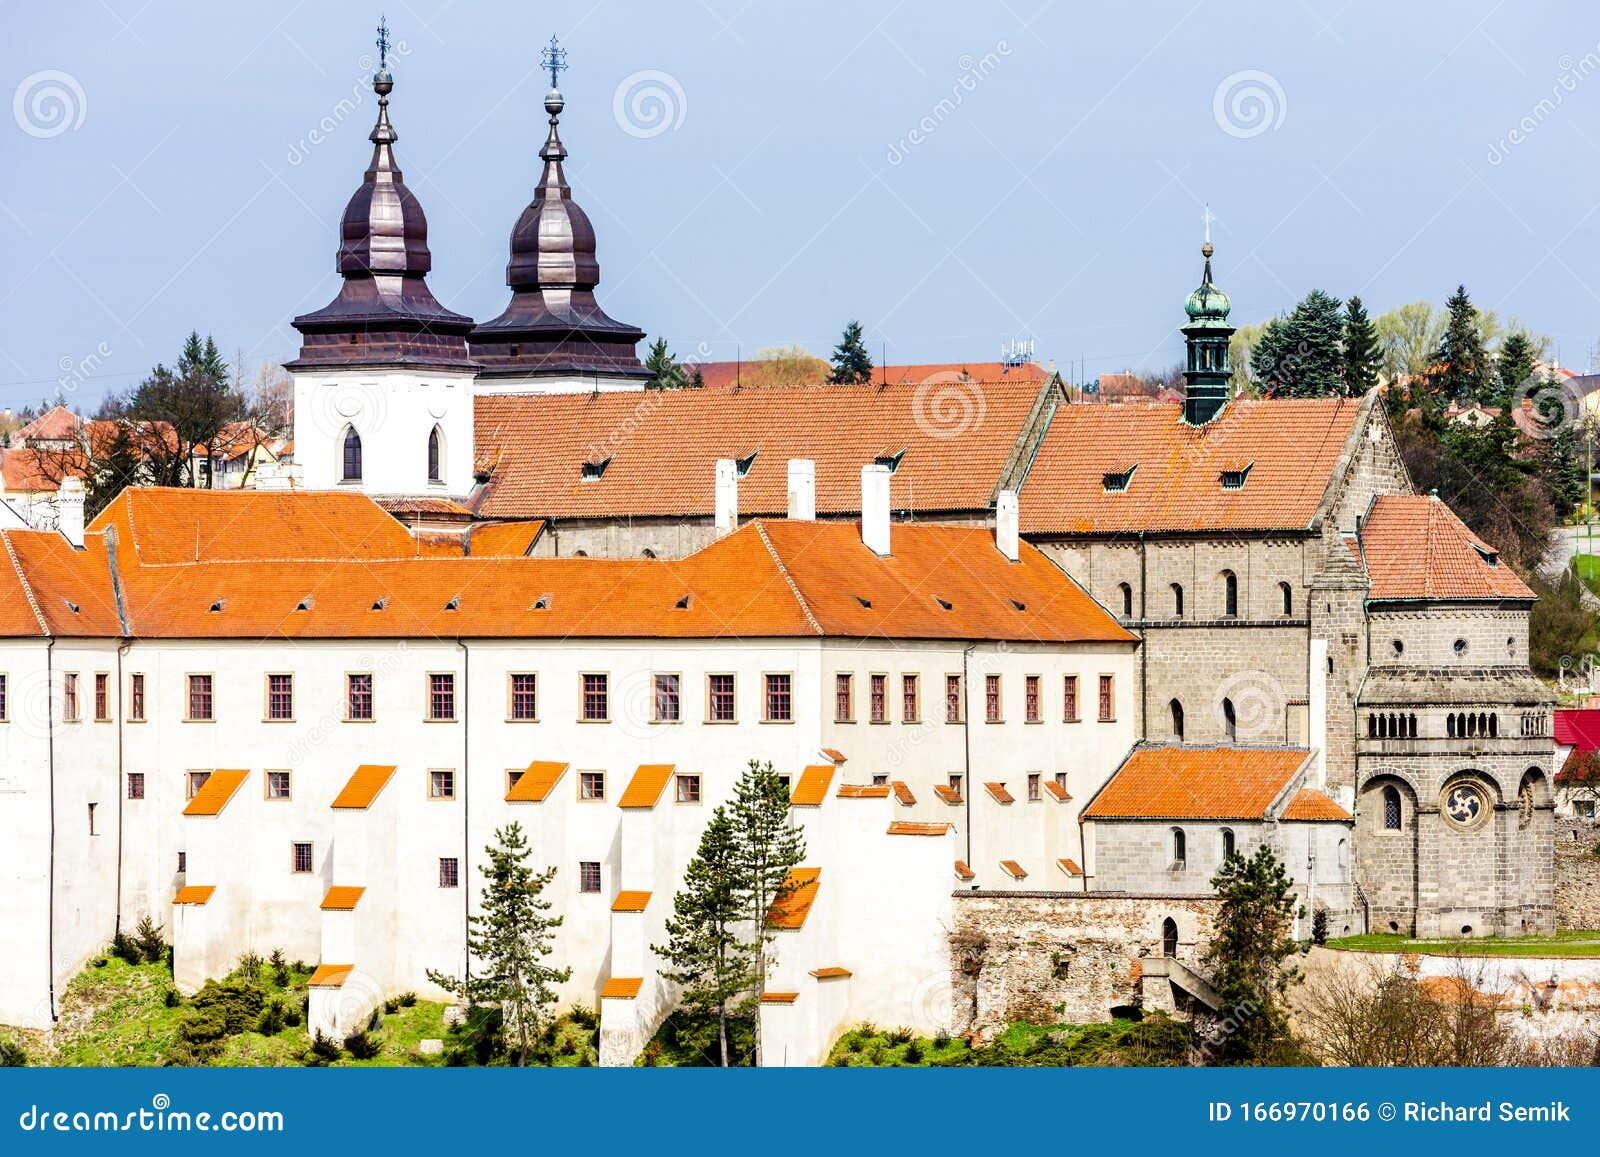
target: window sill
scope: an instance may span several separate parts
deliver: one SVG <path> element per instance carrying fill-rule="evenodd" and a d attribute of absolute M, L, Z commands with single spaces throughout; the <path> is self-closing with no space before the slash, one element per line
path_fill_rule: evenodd
<path fill-rule="evenodd" d="M 216 722 L 216 718 L 185 718 L 180 722 L 187 723 L 212 724 Z"/>
<path fill-rule="evenodd" d="M 536 717 L 530 718 L 508 716 L 503 720 L 507 723 L 537 723 L 542 721 Z"/>

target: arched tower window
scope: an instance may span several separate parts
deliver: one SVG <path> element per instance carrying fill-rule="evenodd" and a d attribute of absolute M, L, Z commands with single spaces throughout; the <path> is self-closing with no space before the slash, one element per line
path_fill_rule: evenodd
<path fill-rule="evenodd" d="M 1397 789 L 1392 786 L 1388 786 L 1383 789 L 1382 795 L 1384 811 L 1384 827 L 1388 830 L 1401 830 L 1402 824 L 1402 811 L 1401 798 Z"/>
<path fill-rule="evenodd" d="M 1175 867 L 1182 867 L 1186 860 L 1186 834 L 1182 828 L 1172 828 L 1171 833 L 1173 862 Z"/>
<path fill-rule="evenodd" d="M 348 426 L 345 433 L 342 448 L 342 480 L 348 482 L 360 481 L 363 475 L 362 444 L 360 436 L 353 426 Z"/>
<path fill-rule="evenodd" d="M 1170 703 L 1171 722 L 1173 736 L 1180 744 L 1184 739 L 1184 710 L 1180 700 L 1174 699 Z"/>
<path fill-rule="evenodd" d="M 1223 571 L 1224 587 L 1224 616 L 1229 617 L 1235 617 L 1238 613 L 1238 583 L 1236 574 L 1231 571 Z"/>
<path fill-rule="evenodd" d="M 1162 929 L 1162 955 L 1168 957 L 1176 956 L 1179 942 L 1176 922 L 1169 917 L 1163 920 Z"/>
<path fill-rule="evenodd" d="M 1231 743 L 1237 740 L 1237 723 L 1235 707 L 1231 698 L 1225 698 L 1222 705 L 1223 709 L 1223 720 L 1226 739 Z"/>
<path fill-rule="evenodd" d="M 1293 614 L 1293 594 L 1291 586 L 1288 582 L 1280 582 L 1279 585 L 1282 601 L 1282 614 L 1287 617 Z"/>
<path fill-rule="evenodd" d="M 427 447 L 427 477 L 429 482 L 433 483 L 442 482 L 442 435 L 439 427 L 435 425 L 429 433 Z"/>
<path fill-rule="evenodd" d="M 1221 833 L 1221 851 L 1224 859 L 1235 854 L 1236 846 L 1235 835 L 1233 830 L 1224 828 Z"/>
<path fill-rule="evenodd" d="M 1124 618 L 1131 618 L 1133 614 L 1133 589 L 1128 583 L 1120 583 L 1119 587 L 1122 603 L 1122 614 Z"/>
<path fill-rule="evenodd" d="M 1171 586 L 1173 598 L 1173 611 L 1174 617 L 1180 618 L 1184 617 L 1184 591 L 1182 585 L 1174 582 Z"/>

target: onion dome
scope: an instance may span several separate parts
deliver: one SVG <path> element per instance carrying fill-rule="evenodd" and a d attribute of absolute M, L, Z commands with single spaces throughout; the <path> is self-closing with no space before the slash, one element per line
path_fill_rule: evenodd
<path fill-rule="evenodd" d="M 474 360 L 483 365 L 482 377 L 578 374 L 648 378 L 634 348 L 645 335 L 637 327 L 611 319 L 598 304 L 593 292 L 600 279 L 594 229 L 586 213 L 574 201 L 562 167 L 568 153 L 559 136 L 559 118 L 565 99 L 555 84 L 563 50 L 555 49 L 545 52 L 553 83 L 543 102 L 549 118 L 549 132 L 540 154 L 544 166 L 532 199 L 512 229 L 506 280 L 513 292 L 511 302 L 500 316 L 475 327 L 468 339 Z"/>
<path fill-rule="evenodd" d="M 388 115 L 389 95 L 395 83 L 384 61 L 371 79 L 378 100 L 378 119 L 369 138 L 374 146 L 372 160 L 343 214 L 336 268 L 344 280 L 338 296 L 323 309 L 296 318 L 293 324 L 303 337 L 300 358 L 287 364 L 291 370 L 323 366 L 439 365 L 472 368 L 465 342 L 473 319 L 449 311 L 434 298 L 424 279 L 431 268 L 426 219 L 419 202 L 405 184 L 392 147 L 398 137 Z"/>
<path fill-rule="evenodd" d="M 1192 324 L 1203 324 L 1208 322 L 1225 323 L 1231 308 L 1229 298 L 1212 283 L 1211 258 L 1215 251 L 1209 241 L 1202 246 L 1202 253 L 1205 260 L 1202 282 L 1188 297 L 1185 303 L 1185 310 Z"/>

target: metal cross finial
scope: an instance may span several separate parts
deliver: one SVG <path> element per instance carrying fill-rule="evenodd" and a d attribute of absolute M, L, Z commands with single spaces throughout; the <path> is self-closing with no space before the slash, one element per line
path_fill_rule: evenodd
<path fill-rule="evenodd" d="M 560 47 L 556 36 L 552 35 L 549 45 L 542 50 L 541 57 L 542 67 L 549 71 L 551 79 L 551 89 L 558 88 L 558 73 L 567 69 L 566 58 L 567 54 L 566 50 Z"/>
<path fill-rule="evenodd" d="M 377 29 L 377 45 L 380 55 L 379 69 L 386 67 L 387 52 L 390 46 L 390 38 L 385 16 L 380 16 L 380 22 Z"/>
<path fill-rule="evenodd" d="M 1210 226 L 1216 219 L 1209 209 L 1208 203 L 1204 208 L 1202 218 L 1204 229 L 1204 240 L 1208 245 L 1210 242 Z"/>

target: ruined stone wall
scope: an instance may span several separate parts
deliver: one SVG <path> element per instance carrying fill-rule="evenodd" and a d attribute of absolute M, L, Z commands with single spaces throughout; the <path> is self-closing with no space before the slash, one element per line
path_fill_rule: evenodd
<path fill-rule="evenodd" d="M 1556 927 L 1565 930 L 1600 930 L 1600 857 L 1594 853 L 1600 843 L 1600 822 L 1564 817 L 1556 825 L 1554 845 L 1554 898 Z"/>
<path fill-rule="evenodd" d="M 1196 968 L 1212 934 L 1219 901 L 1212 897 L 1163 897 L 1054 893 L 999 893 L 956 892 L 952 936 L 952 1027 L 959 1033 L 987 1038 L 1013 1021 L 1090 1023 L 1111 1020 L 1114 1010 L 1147 1004 L 1141 958 L 1161 955 L 1163 922 L 1170 918 L 1178 925 L 1178 959 Z M 1170 1008 L 1170 995 L 1156 993 L 1153 1003 Z"/>

